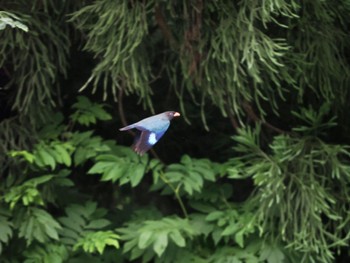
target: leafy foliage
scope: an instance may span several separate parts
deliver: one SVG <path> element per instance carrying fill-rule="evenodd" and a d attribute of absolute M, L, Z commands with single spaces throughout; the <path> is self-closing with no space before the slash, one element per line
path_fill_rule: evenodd
<path fill-rule="evenodd" d="M 57 240 L 59 239 L 58 234 L 58 230 L 62 228 L 59 223 L 53 218 L 51 214 L 42 209 L 34 207 L 27 208 L 22 208 L 17 210 L 14 216 L 14 227 L 19 230 L 18 237 L 26 239 L 27 245 L 29 245 L 35 240 L 41 243 L 48 242 L 50 239 Z"/>
<path fill-rule="evenodd" d="M 244 246 L 244 241 L 243 236 L 249 234 L 254 233 L 254 225 L 252 222 L 252 214 L 250 213 L 241 214 L 236 211 L 238 210 L 229 209 L 231 210 L 222 211 L 216 210 L 208 214 L 205 220 L 209 222 L 214 222 L 220 228 L 213 232 L 213 238 L 216 245 L 222 239 L 228 237 L 232 237 L 239 246 L 243 248 Z"/>
<path fill-rule="evenodd" d="M 107 144 L 103 143 L 102 138 L 97 136 L 94 136 L 92 131 L 87 131 L 85 132 L 73 133 L 71 139 L 72 143 L 76 146 L 73 156 L 74 163 L 75 165 L 79 165 L 83 163 L 87 160 L 92 158 L 101 153 L 107 152 L 110 148 Z"/>
<path fill-rule="evenodd" d="M 65 262 L 68 258 L 68 253 L 67 249 L 64 245 L 50 244 L 46 244 L 43 246 L 36 246 L 32 247 L 26 251 L 24 253 L 25 258 L 24 263 L 37 263 L 46 262 L 61 263 Z"/>
<path fill-rule="evenodd" d="M 1 241 L 6 244 L 13 235 L 12 227 L 18 230 L 17 238 L 23 238 L 26 242 L 28 248 L 23 255 L 26 262 L 63 262 L 71 256 L 73 252 L 81 248 L 87 253 L 104 252 L 106 246 L 112 246 L 119 249 L 118 236 L 111 230 L 104 230 L 111 222 L 103 217 L 107 214 L 106 210 L 97 208 L 96 202 L 88 202 L 84 205 L 70 205 L 65 208 L 68 217 L 60 217 L 57 222 L 45 209 L 49 203 L 56 205 L 62 202 L 61 189 L 68 189 L 75 184 L 71 179 L 67 178 L 71 173 L 72 165 L 78 165 L 95 156 L 100 152 L 110 151 L 109 142 L 103 143 L 101 137 L 93 136 L 92 132 L 69 133 L 70 126 L 63 123 L 62 115 L 56 114 L 49 124 L 38 132 L 44 139 L 35 145 L 32 151 L 22 150 L 12 151 L 7 155 L 23 166 L 23 172 L 17 180 L 8 181 L 2 200 L 13 212 L 13 223 L 6 217 L 1 216 L 1 224 L 3 231 Z M 97 119 L 107 120 L 108 115 L 99 104 L 96 107 L 99 115 Z M 79 111 L 84 108 L 85 103 L 89 103 L 88 98 L 78 100 L 74 107 Z M 60 242 L 53 245 L 43 246 L 50 238 Z M 25 179 L 28 174 L 32 174 L 33 178 Z M 95 150 L 86 153 L 90 149 Z M 79 118 L 74 121 L 79 122 Z"/>
<path fill-rule="evenodd" d="M 110 154 L 106 154 L 100 155 L 95 158 L 96 162 L 94 166 L 87 172 L 91 174 L 98 173 L 102 174 L 101 181 L 110 181 L 115 182 L 119 179 L 119 184 L 121 185 L 129 183 L 134 187 L 138 185 L 144 176 L 147 163 L 148 160 L 147 155 L 141 158 L 137 156 L 129 149 L 118 147 L 113 147 Z"/>
<path fill-rule="evenodd" d="M 133 7 L 130 9 L 128 1 L 106 1 L 96 1 L 88 5 L 73 13 L 70 20 L 75 24 L 76 28 L 80 30 L 87 35 L 87 40 L 84 45 L 84 50 L 89 51 L 94 53 L 98 59 L 98 63 L 94 68 L 91 75 L 83 87 L 84 89 L 88 84 L 92 83 L 94 93 L 97 89 L 101 81 L 104 92 L 104 98 L 107 98 L 108 90 L 109 87 L 114 98 L 116 98 L 117 91 L 122 89 L 128 92 L 135 92 L 151 106 L 150 99 L 150 89 L 148 84 L 150 80 L 151 74 L 150 64 L 148 54 L 142 51 L 143 42 L 148 31 L 146 18 L 154 2 L 149 0 L 147 4 L 137 2 L 133 3 Z"/>
<path fill-rule="evenodd" d="M 191 196 L 195 192 L 200 192 L 203 187 L 205 181 L 215 181 L 215 172 L 213 167 L 214 165 L 209 160 L 203 159 L 195 160 L 197 159 L 192 159 L 188 156 L 184 155 L 181 160 L 179 164 L 172 164 L 166 167 L 164 174 L 157 169 L 155 170 L 154 177 L 155 184 L 153 189 L 164 188 L 163 193 L 169 192 L 169 186 L 173 184 L 177 192 L 181 193 L 184 192 Z M 162 181 L 158 180 L 161 179 Z"/>
<path fill-rule="evenodd" d="M 51 12 L 42 12 L 38 10 L 31 10 L 31 6 L 24 2 L 20 11 L 21 22 L 27 26 L 30 30 L 4 30 L 0 31 L 2 40 L 0 44 L 1 55 L 0 60 L 0 67 L 6 69 L 12 74 L 5 86 L 6 89 L 13 91 L 13 96 L 11 103 L 13 109 L 25 112 L 36 110 L 37 115 L 41 113 L 37 109 L 39 103 L 55 104 L 53 97 L 57 89 L 56 80 L 60 74 L 66 74 L 68 63 L 67 58 L 68 54 L 69 40 L 64 28 L 60 27 L 58 23 L 46 23 Z M 22 24 L 16 23 L 17 27 Z M 5 7 L 8 4 L 4 3 Z M 50 38 L 50 41 L 45 41 Z"/>
<path fill-rule="evenodd" d="M 138 223 L 130 223 L 125 227 L 118 230 L 121 234 L 121 239 L 126 241 L 124 248 L 124 253 L 130 252 L 130 259 L 133 260 L 143 255 L 143 262 L 147 262 L 156 256 L 161 257 L 164 253 L 166 249 L 175 249 L 169 245 L 171 243 L 181 248 L 186 246 L 186 238 L 195 236 L 196 233 L 187 220 L 176 217 L 165 217 L 160 220 L 150 220 L 142 222 L 142 224 Z"/>
<path fill-rule="evenodd" d="M 102 217 L 108 212 L 105 209 L 97 208 L 97 204 L 92 202 L 87 202 L 84 206 L 78 205 L 70 205 L 65 209 L 67 216 L 59 218 L 59 220 L 63 227 L 60 233 L 64 244 L 73 246 L 73 250 L 77 250 L 81 247 L 85 252 L 92 253 L 97 251 L 102 254 L 106 245 L 113 246 L 118 249 L 119 248 L 118 235 L 109 230 L 110 231 L 99 231 L 110 224 L 110 221 Z"/>
<path fill-rule="evenodd" d="M 40 205 L 44 205 L 43 200 L 41 196 L 41 194 L 37 187 L 39 186 L 37 185 L 43 184 L 52 179 L 54 175 L 46 175 L 44 176 L 43 176 L 31 179 L 22 184 L 18 186 L 13 187 L 5 194 L 4 198 L 5 202 L 9 203 L 10 207 L 10 209 L 14 209 L 15 205 L 20 201 L 24 206 L 28 206 L 33 204 Z"/>
<path fill-rule="evenodd" d="M 91 124 L 95 124 L 97 119 L 100 120 L 110 120 L 111 116 L 102 108 L 102 106 L 96 103 L 93 103 L 85 97 L 81 96 L 78 96 L 77 99 L 78 100 L 73 106 L 76 110 L 72 115 L 71 117 L 73 121 L 78 123 L 82 125 L 88 126 Z"/>
<path fill-rule="evenodd" d="M 3 11 L 0 11 L 0 30 L 3 30 L 7 27 L 5 26 L 9 26 L 13 28 L 18 28 L 26 32 L 28 31 L 28 27 L 19 21 L 22 20 L 17 16 L 15 14 Z"/>
<path fill-rule="evenodd" d="M 148 262 L 168 263 L 189 262 L 286 263 L 347 262 L 349 258 L 350 226 L 349 202 L 350 198 L 350 145 L 348 109 L 350 68 L 349 63 L 349 19 L 350 4 L 346 1 L 305 0 L 179 1 L 118 1 L 2 0 L 0 14 L 0 195 L 0 259 L 4 263 L 35 262 L 99 263 Z M 117 127 L 147 116 L 149 111 L 159 112 L 178 109 L 187 122 L 177 121 L 149 155 L 137 156 L 129 147 L 131 134 L 117 132 Z"/>
<path fill-rule="evenodd" d="M 104 250 L 106 245 L 114 246 L 117 250 L 119 248 L 119 244 L 117 240 L 119 236 L 111 231 L 99 231 L 97 232 L 87 233 L 84 237 L 77 242 L 73 249 L 76 250 L 81 247 L 82 247 L 85 252 L 92 253 L 97 251 L 101 254 L 102 254 Z"/>
<path fill-rule="evenodd" d="M 325 260 L 329 262 L 334 259 L 331 250 L 334 246 L 346 246 L 350 236 L 346 234 L 347 227 L 339 222 L 350 220 L 342 201 L 350 197 L 347 183 L 350 177 L 350 168 L 348 160 L 349 148 L 344 146 L 328 144 L 315 136 L 315 127 L 319 132 L 326 127 L 331 127 L 335 125 L 333 118 L 320 125 L 320 118 L 325 113 L 321 110 L 318 114 L 307 109 L 296 115 L 306 121 L 312 121 L 309 127 L 303 126 L 293 130 L 307 134 L 299 137 L 283 135 L 276 136 L 270 145 L 271 153 L 266 153 L 260 149 L 257 143 L 258 132 L 246 131 L 235 137 L 236 141 L 242 144 L 235 148 L 244 154 L 238 158 L 241 163 L 246 163 L 240 167 L 241 173 L 252 177 L 255 184 L 258 188 L 251 201 L 257 205 L 256 216 L 262 234 L 268 230 L 274 229 L 276 233 L 268 232 L 272 236 L 280 235 L 283 241 L 288 241 L 288 246 L 304 252 L 304 261 L 313 260 Z M 277 219 L 279 222 L 278 227 L 274 226 Z"/>
<path fill-rule="evenodd" d="M 13 235 L 13 224 L 9 219 L 9 213 L 5 211 L 0 211 L 0 254 L 1 254 L 3 250 L 3 246 L 2 243 L 7 244 L 12 237 Z"/>

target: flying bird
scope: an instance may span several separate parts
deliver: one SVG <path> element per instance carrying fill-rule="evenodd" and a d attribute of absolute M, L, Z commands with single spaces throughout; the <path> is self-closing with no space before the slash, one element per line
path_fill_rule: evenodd
<path fill-rule="evenodd" d="M 120 131 L 124 131 L 136 128 L 139 131 L 132 146 L 133 150 L 138 154 L 142 155 L 155 145 L 168 129 L 170 125 L 170 121 L 175 117 L 180 116 L 180 113 L 173 111 L 168 111 L 146 118 L 135 123 L 119 129 Z"/>

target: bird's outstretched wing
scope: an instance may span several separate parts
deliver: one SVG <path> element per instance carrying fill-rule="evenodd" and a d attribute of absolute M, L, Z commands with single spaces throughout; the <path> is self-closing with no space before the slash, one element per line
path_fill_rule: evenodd
<path fill-rule="evenodd" d="M 143 130 L 138 137 L 137 136 L 134 143 L 132 146 L 133 150 L 137 153 L 141 155 L 142 155 L 146 152 L 159 141 L 159 139 L 163 136 L 166 131 L 166 130 L 157 133 L 146 130 Z"/>

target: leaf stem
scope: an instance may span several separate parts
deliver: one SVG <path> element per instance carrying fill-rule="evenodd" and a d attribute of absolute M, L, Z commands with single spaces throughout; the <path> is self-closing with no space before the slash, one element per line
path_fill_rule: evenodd
<path fill-rule="evenodd" d="M 186 219 L 187 217 L 188 219 L 188 214 L 184 204 L 180 195 L 179 196 L 180 185 L 182 184 L 180 184 L 175 188 L 163 175 L 163 173 L 159 173 L 159 175 L 162 181 L 170 187 L 173 191 L 177 200 L 179 203 L 182 211 Z"/>

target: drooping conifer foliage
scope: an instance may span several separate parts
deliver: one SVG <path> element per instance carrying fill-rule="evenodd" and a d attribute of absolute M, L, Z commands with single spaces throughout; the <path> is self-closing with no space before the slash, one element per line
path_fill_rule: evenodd
<path fill-rule="evenodd" d="M 0 4 L 0 163 L 0 262 L 69 262 L 230 262 L 271 263 L 348 262 L 350 233 L 350 124 L 348 112 L 350 67 L 349 63 L 350 41 L 349 26 L 350 2 L 345 0 L 243 0 L 237 1 L 87 0 L 2 0 Z M 169 110 L 180 111 L 182 117 L 174 122 L 171 129 L 149 154 L 138 156 L 129 148 L 131 135 L 117 131 L 122 127 L 148 116 Z"/>

